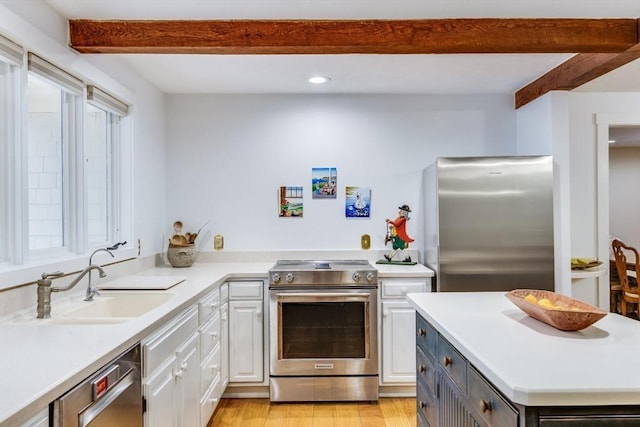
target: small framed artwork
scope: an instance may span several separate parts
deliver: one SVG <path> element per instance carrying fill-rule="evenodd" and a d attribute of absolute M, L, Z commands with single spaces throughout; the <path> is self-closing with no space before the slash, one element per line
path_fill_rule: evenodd
<path fill-rule="evenodd" d="M 345 187 L 345 216 L 348 218 L 370 218 L 371 200 L 371 189 L 363 187 Z"/>
<path fill-rule="evenodd" d="M 303 186 L 284 186 L 279 188 L 279 217 L 295 217 L 299 218 L 303 217 Z"/>
<path fill-rule="evenodd" d="M 337 198 L 337 168 L 333 167 L 327 167 L 323 168 L 312 168 L 312 199 L 333 199 Z"/>

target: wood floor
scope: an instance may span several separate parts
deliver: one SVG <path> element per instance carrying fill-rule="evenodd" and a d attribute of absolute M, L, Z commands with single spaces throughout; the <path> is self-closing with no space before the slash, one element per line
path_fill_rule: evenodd
<path fill-rule="evenodd" d="M 335 403 L 331 402 L 305 403 L 272 403 L 267 399 L 223 399 L 218 406 L 214 415 L 208 426 L 212 427 L 229 426 L 256 427 L 372 427 L 380 426 L 391 427 L 416 427 L 416 409 L 415 398 L 381 398 L 377 403 L 361 402 L 343 402 Z"/>

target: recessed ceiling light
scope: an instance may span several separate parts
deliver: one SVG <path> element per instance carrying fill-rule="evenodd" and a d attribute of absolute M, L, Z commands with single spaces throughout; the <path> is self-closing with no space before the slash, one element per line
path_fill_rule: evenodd
<path fill-rule="evenodd" d="M 329 82 L 331 79 L 329 77 L 321 76 L 314 76 L 307 79 L 308 82 L 314 84 L 323 84 Z"/>

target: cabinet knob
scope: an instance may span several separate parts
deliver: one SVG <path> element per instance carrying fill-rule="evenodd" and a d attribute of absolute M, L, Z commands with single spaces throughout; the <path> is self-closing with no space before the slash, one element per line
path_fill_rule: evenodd
<path fill-rule="evenodd" d="M 442 359 L 442 364 L 446 367 L 452 365 L 452 358 L 448 356 L 444 356 Z"/>
<path fill-rule="evenodd" d="M 420 373 L 425 373 L 426 371 L 426 366 L 421 364 L 418 369 Z"/>
<path fill-rule="evenodd" d="M 180 369 L 178 369 L 174 371 L 174 377 L 177 379 L 182 378 L 183 374 L 183 371 Z"/>
<path fill-rule="evenodd" d="M 418 331 L 418 335 L 422 337 L 425 336 L 426 336 L 426 330 L 423 328 L 419 328 Z"/>
<path fill-rule="evenodd" d="M 424 409 L 428 407 L 427 406 L 426 402 L 422 401 L 419 402 L 420 409 Z"/>
<path fill-rule="evenodd" d="M 186 362 L 185 362 L 181 364 L 181 371 L 187 371 L 188 367 L 188 363 Z"/>
<path fill-rule="evenodd" d="M 483 413 L 492 411 L 492 405 L 490 401 L 482 400 L 480 402 L 480 411 Z"/>

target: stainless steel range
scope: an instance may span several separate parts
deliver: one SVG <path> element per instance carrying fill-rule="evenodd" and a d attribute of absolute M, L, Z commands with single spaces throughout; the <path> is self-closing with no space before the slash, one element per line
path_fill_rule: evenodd
<path fill-rule="evenodd" d="M 278 261 L 269 272 L 270 336 L 270 401 L 378 401 L 377 284 L 377 270 L 366 260 L 296 261 Z"/>

